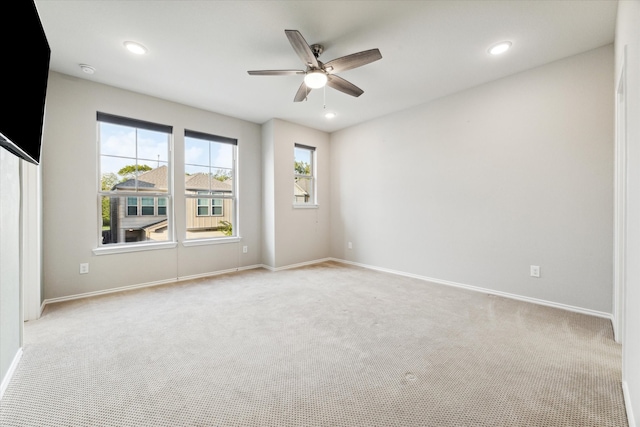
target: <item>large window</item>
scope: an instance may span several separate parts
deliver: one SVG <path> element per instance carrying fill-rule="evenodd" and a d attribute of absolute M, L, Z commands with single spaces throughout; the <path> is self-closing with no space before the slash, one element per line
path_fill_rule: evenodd
<path fill-rule="evenodd" d="M 185 191 L 186 213 L 186 239 L 212 239 L 236 236 L 238 227 L 236 215 L 237 192 L 236 185 L 236 156 L 237 140 L 193 131 L 185 130 Z"/>
<path fill-rule="evenodd" d="M 98 126 L 99 171 L 100 186 L 98 192 L 100 219 L 100 245 L 123 244 L 137 242 L 169 241 L 173 239 L 173 229 L 171 217 L 167 213 L 167 206 L 171 204 L 171 170 L 170 151 L 172 128 L 167 126 L 98 112 L 97 116 Z"/>
<path fill-rule="evenodd" d="M 316 185 L 315 174 L 315 148 L 299 144 L 295 144 L 294 149 L 294 204 L 299 205 L 316 205 L 316 193 L 315 189 Z"/>

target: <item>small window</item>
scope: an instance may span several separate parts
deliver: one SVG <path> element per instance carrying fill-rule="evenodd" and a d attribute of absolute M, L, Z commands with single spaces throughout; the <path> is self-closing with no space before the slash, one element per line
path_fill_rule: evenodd
<path fill-rule="evenodd" d="M 211 199 L 212 205 L 212 216 L 223 216 L 223 199 Z"/>
<path fill-rule="evenodd" d="M 160 216 L 166 216 L 167 208 L 167 199 L 165 198 L 158 198 L 158 210 L 157 215 Z"/>
<path fill-rule="evenodd" d="M 152 216 L 156 213 L 155 212 L 154 198 L 150 197 L 142 197 L 141 200 L 141 214 L 144 216 Z"/>
<path fill-rule="evenodd" d="M 198 198 L 197 201 L 197 216 L 208 216 L 209 214 L 209 200 L 211 199 L 205 198 Z M 199 191 L 198 194 L 206 194 L 209 192 L 205 192 Z"/>
<path fill-rule="evenodd" d="M 303 205 L 316 205 L 315 176 L 315 148 L 299 144 L 295 144 L 294 149 L 294 204 Z"/>
<path fill-rule="evenodd" d="M 130 216 L 136 216 L 138 213 L 138 198 L 136 197 L 127 197 L 127 215 Z"/>

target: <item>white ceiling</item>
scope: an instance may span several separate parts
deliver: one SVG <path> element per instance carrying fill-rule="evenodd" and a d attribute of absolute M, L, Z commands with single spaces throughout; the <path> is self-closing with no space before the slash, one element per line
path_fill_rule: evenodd
<path fill-rule="evenodd" d="M 578 0 L 358 1 L 161 1 L 35 0 L 52 52 L 50 68 L 55 71 L 259 123 L 275 117 L 324 131 L 331 132 L 559 59 L 612 43 L 614 39 L 617 0 Z M 247 70 L 274 69 L 305 69 L 284 33 L 285 29 L 299 30 L 309 44 L 322 43 L 326 49 L 319 59 L 324 62 L 359 51 L 378 48 L 384 58 L 364 66 L 338 74 L 365 91 L 356 99 L 330 88 L 314 90 L 304 102 L 294 103 L 293 99 L 303 76 L 249 76 Z M 501 57 L 490 57 L 487 53 L 488 46 L 503 40 L 513 41 L 513 49 Z M 122 48 L 125 40 L 139 41 L 150 50 L 146 56 L 135 56 Z M 80 63 L 92 65 L 97 71 L 92 75 L 82 73 Z M 331 120 L 323 118 L 326 110 L 336 111 L 337 117 Z"/>

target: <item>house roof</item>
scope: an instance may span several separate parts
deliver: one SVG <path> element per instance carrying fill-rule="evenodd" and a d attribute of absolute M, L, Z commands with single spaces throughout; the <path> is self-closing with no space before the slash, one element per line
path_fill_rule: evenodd
<path fill-rule="evenodd" d="M 186 177 L 185 186 L 186 190 L 196 191 L 199 190 L 209 190 L 225 192 L 231 192 L 233 189 L 232 182 L 230 179 L 223 181 L 210 177 L 210 175 L 203 173 L 195 173 L 197 174 L 190 175 Z"/>
<path fill-rule="evenodd" d="M 162 166 L 142 173 L 137 177 L 138 184 L 138 188 L 146 188 L 166 191 L 168 187 L 168 177 L 167 166 Z M 114 189 L 133 189 L 136 185 L 136 179 L 129 179 L 114 186 Z"/>
<path fill-rule="evenodd" d="M 223 181 L 213 178 L 209 174 L 201 173 L 194 174 L 185 176 L 185 187 L 187 191 L 195 191 L 210 190 L 221 192 L 229 192 L 233 191 L 232 181 L 230 179 Z M 140 174 L 137 179 L 139 189 L 150 189 L 166 191 L 168 187 L 168 180 L 167 166 L 161 166 Z M 136 179 L 129 179 L 115 185 L 113 189 L 120 190 L 127 190 L 136 188 Z"/>

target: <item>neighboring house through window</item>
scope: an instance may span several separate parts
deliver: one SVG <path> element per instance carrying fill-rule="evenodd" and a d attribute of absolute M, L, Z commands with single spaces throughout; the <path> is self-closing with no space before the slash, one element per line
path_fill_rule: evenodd
<path fill-rule="evenodd" d="M 154 241 L 168 241 L 173 239 L 173 227 L 171 217 L 167 215 L 167 207 L 172 199 L 170 180 L 171 175 L 170 146 L 173 127 L 97 112 L 98 127 L 99 169 L 100 186 L 98 196 L 100 205 L 101 245 Z"/>
<path fill-rule="evenodd" d="M 315 189 L 316 185 L 315 174 L 315 148 L 299 144 L 294 144 L 294 204 L 299 205 L 316 205 L 316 193 Z"/>
<path fill-rule="evenodd" d="M 205 198 L 198 198 L 197 203 L 197 216 L 224 216 L 224 203 L 223 199 Z M 197 194 L 208 194 L 208 191 L 198 191 Z"/>
<path fill-rule="evenodd" d="M 236 160 L 237 140 L 229 138 L 193 131 L 185 130 L 185 190 L 186 212 L 186 239 L 212 239 L 236 236 L 238 226 L 236 216 L 237 193 L 236 184 Z"/>

